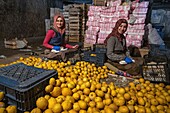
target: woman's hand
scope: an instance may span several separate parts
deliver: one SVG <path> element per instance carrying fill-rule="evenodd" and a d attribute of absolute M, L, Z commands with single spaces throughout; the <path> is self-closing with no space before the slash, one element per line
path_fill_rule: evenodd
<path fill-rule="evenodd" d="M 71 48 L 78 48 L 79 46 L 80 45 L 75 45 Z"/>

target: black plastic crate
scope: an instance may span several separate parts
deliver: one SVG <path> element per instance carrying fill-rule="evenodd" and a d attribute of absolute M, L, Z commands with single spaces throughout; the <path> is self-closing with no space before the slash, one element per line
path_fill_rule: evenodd
<path fill-rule="evenodd" d="M 159 64 L 157 63 L 153 64 L 155 63 L 150 64 L 152 63 L 146 63 L 148 64 L 143 64 L 141 67 L 141 71 L 142 75 L 145 80 L 148 80 L 155 83 L 163 83 L 170 84 L 170 80 L 169 73 L 167 66 L 167 64 L 165 63 L 159 63 Z"/>
<path fill-rule="evenodd" d="M 97 53 L 106 53 L 107 49 L 106 50 L 106 45 L 102 44 L 93 44 L 94 51 Z"/>
<path fill-rule="evenodd" d="M 168 63 L 168 59 L 165 55 L 153 56 L 145 55 L 144 57 L 145 63 L 153 62 L 160 63 Z"/>
<path fill-rule="evenodd" d="M 93 51 L 87 51 L 89 52 L 84 52 L 84 57 L 83 55 L 82 60 L 89 62 L 94 63 L 98 66 L 103 66 L 106 59 L 106 57 L 105 53 L 97 53 Z"/>
<path fill-rule="evenodd" d="M 16 64 L 5 67 L 0 68 L 0 91 L 1 91 L 5 92 L 6 96 L 6 101 L 7 99 L 8 104 L 16 105 L 19 113 L 20 112 L 23 113 L 24 111 L 33 109 L 35 106 L 36 99 L 38 99 L 38 97 L 42 96 L 45 94 L 45 90 L 44 89 L 47 84 L 48 86 L 49 80 L 52 77 L 57 78 L 57 72 L 53 70 L 46 70 L 38 68 L 32 67 L 33 66 L 28 66 L 22 63 L 17 63 L 19 64 Z"/>

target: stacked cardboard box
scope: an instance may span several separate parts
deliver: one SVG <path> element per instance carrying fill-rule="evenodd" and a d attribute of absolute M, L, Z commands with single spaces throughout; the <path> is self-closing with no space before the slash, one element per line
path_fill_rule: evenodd
<path fill-rule="evenodd" d="M 106 38 L 111 32 L 114 27 L 117 20 L 122 19 L 122 18 L 126 19 L 129 23 L 129 25 L 126 33 L 125 34 L 127 41 L 127 46 L 133 45 L 140 48 L 142 43 L 142 38 L 144 34 L 144 30 L 146 15 L 148 8 L 149 1 L 139 2 L 135 1 L 131 3 L 122 3 L 122 1 L 120 0 L 116 0 L 114 1 L 109 1 L 106 6 L 90 6 L 88 13 L 88 20 L 86 26 L 87 24 L 88 28 L 86 31 L 85 43 L 95 44 L 96 43 L 102 44 Z M 129 21 L 134 21 L 132 22 Z M 132 9 L 133 7 L 133 11 Z"/>

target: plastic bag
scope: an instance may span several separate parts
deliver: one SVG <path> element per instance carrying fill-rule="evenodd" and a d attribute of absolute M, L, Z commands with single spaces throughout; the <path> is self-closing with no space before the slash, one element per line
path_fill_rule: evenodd
<path fill-rule="evenodd" d="M 154 44 L 161 45 L 165 45 L 164 42 L 160 36 L 155 28 L 152 28 L 152 24 L 151 26 L 150 22 L 147 26 L 149 30 L 148 38 L 149 44 Z"/>

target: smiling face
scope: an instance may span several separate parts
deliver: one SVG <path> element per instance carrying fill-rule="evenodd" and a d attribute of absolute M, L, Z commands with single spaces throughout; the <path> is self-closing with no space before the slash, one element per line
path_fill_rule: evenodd
<path fill-rule="evenodd" d="M 125 23 L 121 23 L 121 24 L 118 28 L 118 33 L 120 34 L 124 34 L 126 32 L 127 28 L 127 24 Z"/>
<path fill-rule="evenodd" d="M 56 26 L 59 28 L 63 27 L 64 23 L 63 19 L 60 17 L 58 17 L 56 21 Z"/>

